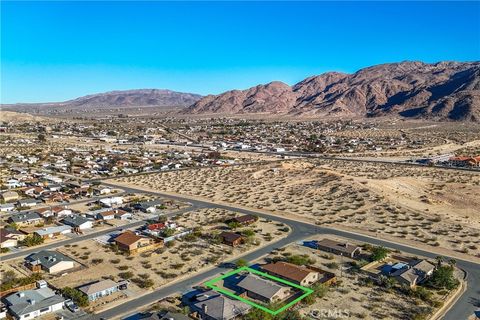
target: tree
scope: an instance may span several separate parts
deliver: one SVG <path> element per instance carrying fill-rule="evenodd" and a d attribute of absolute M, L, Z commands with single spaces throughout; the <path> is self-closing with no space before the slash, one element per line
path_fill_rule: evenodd
<path fill-rule="evenodd" d="M 6 226 L 11 229 L 18 230 L 18 225 L 14 222 L 11 223 Z"/>
<path fill-rule="evenodd" d="M 441 266 L 443 261 L 444 261 L 444 257 L 442 256 L 436 256 L 435 259 L 437 262 L 437 267 L 440 267 Z"/>
<path fill-rule="evenodd" d="M 88 306 L 89 302 L 88 297 L 78 290 L 70 287 L 66 287 L 62 289 L 62 294 L 68 297 L 74 301 L 77 305 L 81 307 L 85 307 Z"/>
<path fill-rule="evenodd" d="M 454 273 L 454 267 L 447 265 L 443 265 L 436 268 L 429 279 L 427 283 L 430 286 L 436 289 L 446 289 L 451 290 L 455 288 L 459 285 L 459 281 L 455 278 Z"/>
<path fill-rule="evenodd" d="M 24 246 L 30 247 L 42 244 L 44 241 L 44 239 L 40 236 L 37 234 L 32 234 L 34 235 L 29 235 L 26 237 L 19 243 Z"/>
<path fill-rule="evenodd" d="M 305 265 L 312 264 L 316 261 L 313 259 L 312 259 L 307 255 L 292 255 L 286 258 L 287 262 L 298 265 Z"/>
<path fill-rule="evenodd" d="M 169 228 L 167 228 L 163 230 L 163 236 L 165 237 L 169 237 L 174 235 L 175 233 L 175 229 Z"/>
<path fill-rule="evenodd" d="M 240 227 L 241 225 L 237 222 L 233 221 L 228 223 L 228 227 L 233 230 L 234 230 Z"/>
<path fill-rule="evenodd" d="M 166 223 L 167 221 L 167 217 L 164 215 L 159 215 L 157 221 L 160 223 Z"/>
<path fill-rule="evenodd" d="M 388 290 L 394 287 L 396 283 L 396 280 L 393 278 L 381 275 L 378 280 L 380 286 L 383 287 Z"/>
<path fill-rule="evenodd" d="M 40 142 L 43 143 L 46 141 L 46 136 L 43 134 L 39 134 L 38 137 L 37 137 Z"/>
<path fill-rule="evenodd" d="M 278 316 L 278 319 L 281 320 L 298 320 L 303 318 L 297 310 L 286 310 Z"/>
<path fill-rule="evenodd" d="M 236 264 L 237 267 L 243 267 L 248 265 L 248 262 L 247 261 L 243 259 L 238 259 L 240 260 L 237 260 L 235 264 Z"/>
<path fill-rule="evenodd" d="M 377 246 L 372 249 L 372 253 L 371 258 L 373 261 L 380 261 L 385 259 L 388 255 L 390 251 L 386 248 L 382 246 Z"/>
<path fill-rule="evenodd" d="M 455 259 L 451 258 L 448 262 L 450 266 L 455 267 L 457 262 Z"/>
<path fill-rule="evenodd" d="M 264 311 L 257 308 L 252 308 L 248 314 L 243 317 L 244 320 L 260 320 L 258 319 L 267 320 L 273 320 L 273 316 L 270 314 Z"/>
<path fill-rule="evenodd" d="M 251 237 L 255 236 L 255 231 L 254 231 L 250 229 L 245 229 L 247 230 L 242 231 L 242 234 L 247 237 Z"/>

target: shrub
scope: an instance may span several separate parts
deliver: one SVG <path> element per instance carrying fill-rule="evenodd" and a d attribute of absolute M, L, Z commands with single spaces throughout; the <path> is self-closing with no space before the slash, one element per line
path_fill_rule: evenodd
<path fill-rule="evenodd" d="M 119 277 L 126 280 L 133 278 L 134 274 L 132 272 L 128 271 L 126 272 L 122 272 L 118 274 Z"/>
<path fill-rule="evenodd" d="M 81 307 L 85 307 L 88 306 L 89 302 L 88 297 L 85 295 L 80 291 L 76 289 L 68 287 L 66 287 L 62 289 L 62 294 L 68 297 L 74 301 L 77 305 Z"/>
<path fill-rule="evenodd" d="M 388 255 L 390 251 L 390 250 L 382 246 L 377 246 L 379 247 L 375 247 L 372 249 L 372 253 L 371 257 L 372 261 L 379 261 L 385 259 Z"/>

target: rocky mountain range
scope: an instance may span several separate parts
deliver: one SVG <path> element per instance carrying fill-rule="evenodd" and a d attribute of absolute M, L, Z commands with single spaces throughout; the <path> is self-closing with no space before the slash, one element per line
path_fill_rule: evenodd
<path fill-rule="evenodd" d="M 243 90 L 233 90 L 217 95 L 207 95 L 182 112 L 188 114 L 209 114 L 213 113 L 230 114 L 261 113 L 284 114 L 295 116 L 330 117 L 369 117 L 390 115 L 414 118 L 427 118 L 445 120 L 457 120 L 480 121 L 480 62 L 442 62 L 431 64 L 419 62 L 400 62 L 369 67 L 352 74 L 330 72 L 308 78 L 292 86 L 277 81 Z"/>
<path fill-rule="evenodd" d="M 70 110 L 96 111 L 103 109 L 138 107 L 184 107 L 189 106 L 199 100 L 203 96 L 197 94 L 177 92 L 169 90 L 157 89 L 139 89 L 135 90 L 114 91 L 89 95 L 63 102 L 45 103 L 35 103 L 29 104 L 23 103 L 6 105 L 2 105 L 2 109 L 23 112 L 34 112 L 44 113 L 41 111 L 57 111 L 66 112 Z"/>

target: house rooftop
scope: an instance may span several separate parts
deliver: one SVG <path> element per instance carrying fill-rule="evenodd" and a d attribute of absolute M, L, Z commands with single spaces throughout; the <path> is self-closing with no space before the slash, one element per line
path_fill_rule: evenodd
<path fill-rule="evenodd" d="M 140 240 L 146 238 L 137 235 L 131 231 L 126 231 L 114 238 L 115 242 L 128 246 L 129 246 Z"/>
<path fill-rule="evenodd" d="M 5 298 L 7 304 L 10 311 L 14 314 L 18 316 L 26 314 L 60 303 L 64 302 L 65 300 L 62 296 L 56 295 L 54 291 L 47 287 L 38 289 L 22 291 L 14 293 Z"/>
<path fill-rule="evenodd" d="M 43 250 L 36 253 L 34 253 L 30 255 L 25 258 L 26 261 L 33 265 L 41 265 L 46 268 L 50 268 L 63 261 L 73 261 L 72 259 L 59 252 L 55 251 L 54 251 Z"/>
<path fill-rule="evenodd" d="M 28 213 L 23 213 L 15 214 L 10 217 L 10 220 L 15 223 L 24 222 L 34 220 L 41 220 L 42 218 L 38 213 L 34 212 L 26 212 Z"/>
<path fill-rule="evenodd" d="M 193 304 L 199 310 L 206 310 L 205 314 L 210 317 L 214 319 L 232 319 L 240 315 L 245 313 L 252 308 L 251 306 L 241 301 L 231 299 L 212 290 L 199 295 L 201 296 L 199 301 Z"/>
<path fill-rule="evenodd" d="M 325 247 L 349 254 L 350 255 L 356 251 L 359 247 L 345 242 L 340 242 L 329 239 L 323 239 L 319 241 L 318 240 L 317 245 Z"/>
<path fill-rule="evenodd" d="M 218 235 L 226 241 L 229 242 L 233 242 L 241 238 L 243 238 L 243 236 L 239 234 L 231 232 L 223 232 Z"/>
<path fill-rule="evenodd" d="M 89 221 L 88 219 L 82 216 L 76 215 L 72 215 L 67 217 L 66 217 L 61 221 L 66 224 L 77 227 Z"/>
<path fill-rule="evenodd" d="M 67 225 L 61 225 L 59 226 L 55 226 L 43 228 L 35 231 L 35 233 L 41 236 L 46 236 L 52 234 L 58 233 L 72 229 L 71 228 L 71 227 Z"/>
<path fill-rule="evenodd" d="M 316 272 L 305 267 L 298 266 L 290 263 L 284 262 L 275 262 L 277 263 L 272 263 L 262 266 L 262 269 L 268 272 L 273 273 L 282 277 L 296 281 L 300 282 L 311 273 Z"/>
<path fill-rule="evenodd" d="M 268 299 L 270 299 L 275 296 L 278 292 L 284 288 L 284 287 L 271 281 L 249 274 L 248 274 L 238 283 L 238 287 L 242 288 L 248 291 L 252 292 Z"/>
<path fill-rule="evenodd" d="M 79 287 L 78 290 L 79 290 L 84 293 L 84 294 L 89 295 L 102 291 L 112 288 L 117 287 L 118 283 L 112 280 L 108 279 L 104 280 L 102 280 Z"/>

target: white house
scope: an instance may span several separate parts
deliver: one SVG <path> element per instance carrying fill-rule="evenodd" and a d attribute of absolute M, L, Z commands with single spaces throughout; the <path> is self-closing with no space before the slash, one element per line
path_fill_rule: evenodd
<path fill-rule="evenodd" d="M 8 204 L 1 204 L 0 207 L 0 212 L 6 212 L 13 211 L 15 207 L 14 204 L 8 203 L 10 204 L 6 203 Z"/>
<path fill-rule="evenodd" d="M 26 264 L 32 271 L 37 272 L 41 270 L 53 274 L 62 272 L 71 269 L 75 267 L 74 261 L 70 258 L 57 251 L 42 250 L 42 251 L 29 255 L 25 259 Z"/>
<path fill-rule="evenodd" d="M 123 204 L 123 197 L 118 197 L 112 197 L 101 199 L 99 201 L 100 204 L 106 207 L 111 207 L 114 205 L 119 205 Z"/>
<path fill-rule="evenodd" d="M 70 226 L 76 230 L 84 230 L 89 229 L 93 227 L 93 221 L 81 216 L 75 215 L 65 217 L 62 221 L 63 223 Z"/>
<path fill-rule="evenodd" d="M 5 301 L 10 314 L 16 319 L 23 320 L 27 320 L 39 317 L 53 312 L 62 310 L 66 299 L 61 296 L 54 293 L 54 291 L 47 287 L 43 287 L 33 290 L 27 290 L 14 293 L 5 298 Z"/>
<path fill-rule="evenodd" d="M 43 228 L 35 231 L 34 233 L 40 236 L 45 239 L 49 238 L 53 238 L 60 235 L 64 235 L 70 233 L 71 233 L 71 226 L 65 225 L 61 225 L 59 226 L 55 226 Z"/>

